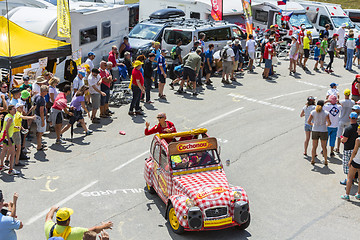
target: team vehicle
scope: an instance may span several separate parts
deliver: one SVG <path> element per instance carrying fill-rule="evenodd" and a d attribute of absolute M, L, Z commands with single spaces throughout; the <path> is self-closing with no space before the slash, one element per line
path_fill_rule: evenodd
<path fill-rule="evenodd" d="M 250 223 L 250 213 L 248 196 L 243 188 L 237 186 L 230 187 L 217 150 L 218 148 L 217 139 L 206 134 L 206 129 L 201 128 L 185 132 L 167 134 L 158 134 L 154 136 L 150 149 L 150 155 L 145 161 L 144 176 L 148 192 L 157 194 L 166 205 L 166 217 L 173 232 L 180 234 L 186 231 L 217 230 L 236 226 L 240 229 L 246 229 Z"/>

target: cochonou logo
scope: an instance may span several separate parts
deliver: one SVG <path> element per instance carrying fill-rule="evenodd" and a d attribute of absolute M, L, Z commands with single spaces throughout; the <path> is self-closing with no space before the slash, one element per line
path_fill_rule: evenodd
<path fill-rule="evenodd" d="M 183 144 L 179 144 L 177 145 L 177 149 L 179 152 L 193 150 L 205 149 L 211 146 L 211 144 L 207 141 L 199 141 L 201 142 L 191 143 Z"/>

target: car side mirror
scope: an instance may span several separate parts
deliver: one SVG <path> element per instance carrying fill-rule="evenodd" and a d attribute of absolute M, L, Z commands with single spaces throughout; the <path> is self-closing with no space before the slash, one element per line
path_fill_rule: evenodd
<path fill-rule="evenodd" d="M 230 162 L 231 163 L 229 159 L 227 159 L 225 163 L 227 165 L 225 166 L 230 166 Z"/>

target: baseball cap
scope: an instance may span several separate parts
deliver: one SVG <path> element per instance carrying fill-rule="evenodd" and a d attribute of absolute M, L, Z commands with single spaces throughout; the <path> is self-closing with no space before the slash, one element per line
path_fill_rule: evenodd
<path fill-rule="evenodd" d="M 18 102 L 15 106 L 15 108 L 18 108 L 23 106 L 25 105 L 21 102 Z"/>
<path fill-rule="evenodd" d="M 350 89 L 345 89 L 344 91 L 344 95 L 348 95 L 347 96 L 351 94 L 351 93 Z"/>
<path fill-rule="evenodd" d="M 360 78 L 360 74 L 357 74 L 355 77 L 356 79 L 359 78 Z"/>
<path fill-rule="evenodd" d="M 320 45 L 321 43 L 320 42 L 316 42 L 316 45 Z"/>
<path fill-rule="evenodd" d="M 95 56 L 94 52 L 89 52 L 88 55 L 88 57 L 93 56 Z"/>
<path fill-rule="evenodd" d="M 133 64 L 134 69 L 135 68 L 143 64 L 140 60 L 136 60 Z"/>
<path fill-rule="evenodd" d="M 307 101 L 314 100 L 316 99 L 312 96 L 309 96 L 307 99 Z"/>
<path fill-rule="evenodd" d="M 352 108 L 352 110 L 360 110 L 360 106 L 358 105 L 354 105 Z"/>
<path fill-rule="evenodd" d="M 167 53 L 169 52 L 165 49 L 162 49 L 161 52 L 163 53 Z"/>
<path fill-rule="evenodd" d="M 351 112 L 349 116 L 351 118 L 356 118 L 354 119 L 358 118 L 358 116 L 356 112 Z"/>
<path fill-rule="evenodd" d="M 337 100 L 337 96 L 333 95 L 331 95 L 330 94 L 329 99 L 331 103 L 332 104 L 336 104 Z"/>
<path fill-rule="evenodd" d="M 232 41 L 230 39 L 228 42 L 227 40 L 227 45 L 230 46 L 232 45 Z"/>
<path fill-rule="evenodd" d="M 340 35 L 336 33 L 332 35 L 334 36 L 332 37 L 338 36 Z"/>
<path fill-rule="evenodd" d="M 23 81 L 29 81 L 30 80 L 29 76 L 24 76 L 23 79 Z"/>
<path fill-rule="evenodd" d="M 82 75 L 84 78 L 86 74 L 84 71 L 83 71 L 78 71 L 78 73 Z"/>
<path fill-rule="evenodd" d="M 74 211 L 72 209 L 68 208 L 61 208 L 57 211 L 56 215 L 56 219 L 59 221 L 64 221 L 68 220 L 71 215 L 72 215 Z"/>
<path fill-rule="evenodd" d="M 302 24 L 300 25 L 301 29 L 305 29 L 306 28 L 304 24 Z"/>
<path fill-rule="evenodd" d="M 275 25 L 271 25 L 270 28 L 276 27 L 275 26 Z"/>
<path fill-rule="evenodd" d="M 239 44 L 240 42 L 240 40 L 239 39 L 235 39 L 234 42 L 234 44 Z"/>
<path fill-rule="evenodd" d="M 311 35 L 313 33 L 311 31 L 307 31 L 307 35 Z"/>
<path fill-rule="evenodd" d="M 332 83 L 331 82 L 330 87 L 338 86 L 338 84 L 334 83 Z"/>
<path fill-rule="evenodd" d="M 30 97 L 30 92 L 26 90 L 22 90 L 24 91 L 21 91 L 21 98 L 24 99 L 28 99 L 26 98 Z"/>
<path fill-rule="evenodd" d="M 278 24 L 276 24 L 273 26 L 278 28 L 279 27 Z"/>

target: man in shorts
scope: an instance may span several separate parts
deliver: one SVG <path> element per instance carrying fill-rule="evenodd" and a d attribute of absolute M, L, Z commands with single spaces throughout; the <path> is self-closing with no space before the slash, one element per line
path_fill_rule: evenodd
<path fill-rule="evenodd" d="M 306 34 L 306 35 L 303 40 L 303 48 L 304 54 L 303 69 L 306 70 L 307 68 L 306 69 L 306 64 L 310 55 L 310 43 L 312 42 L 312 38 L 311 31 L 307 31 Z"/>
<path fill-rule="evenodd" d="M 299 48 L 299 52 L 298 65 L 301 66 L 302 66 L 302 60 L 304 53 L 304 43 L 305 31 L 306 29 L 305 24 L 301 24 L 300 27 L 300 31 L 298 35 L 298 42 L 300 46 Z"/>
<path fill-rule="evenodd" d="M 221 57 L 223 66 L 222 79 L 222 83 L 226 84 L 230 84 L 229 78 L 235 64 L 235 54 L 232 48 L 232 41 L 228 41 L 226 46 L 223 49 L 220 54 L 221 54 Z M 225 78 L 226 76 L 226 80 Z"/>
<path fill-rule="evenodd" d="M 256 42 L 253 38 L 253 35 L 251 34 L 250 33 L 249 38 L 246 43 L 246 53 L 249 57 L 249 62 L 248 69 L 251 74 L 253 71 L 253 64 L 255 57 L 256 46 Z"/>
<path fill-rule="evenodd" d="M 158 59 L 158 67 L 159 83 L 159 98 L 162 99 L 166 100 L 166 95 L 164 95 L 164 87 L 166 82 L 167 74 L 167 66 L 165 58 L 168 52 L 166 49 L 162 49 L 161 52 L 161 54 Z"/>
<path fill-rule="evenodd" d="M 105 61 L 101 61 L 100 63 L 99 74 L 101 78 L 101 82 L 100 87 L 101 91 L 105 93 L 106 94 L 105 96 L 101 96 L 100 107 L 100 117 L 103 118 L 108 118 L 111 114 L 109 108 L 110 90 L 113 79 L 110 73 L 106 68 L 107 67 L 107 63 Z"/>
<path fill-rule="evenodd" d="M 263 74 L 263 78 L 265 79 L 269 79 L 269 76 L 270 70 L 272 67 L 272 59 L 275 52 L 273 46 L 274 38 L 272 37 L 270 37 L 268 43 L 266 43 L 264 52 L 265 66 Z"/>
<path fill-rule="evenodd" d="M 96 117 L 97 110 L 98 110 L 100 106 L 101 96 L 105 97 L 107 93 L 102 92 L 100 89 L 100 82 L 101 78 L 99 74 L 101 72 L 97 69 L 96 68 L 92 69 L 91 73 L 88 78 L 89 90 L 90 95 L 92 104 L 91 103 L 92 109 L 92 113 L 91 117 L 92 123 L 100 123 L 100 119 Z"/>
<path fill-rule="evenodd" d="M 42 144 L 42 136 L 43 134 L 46 130 L 46 117 L 45 119 L 46 114 L 46 110 L 45 106 L 46 104 L 45 97 L 48 93 L 48 86 L 44 85 L 43 84 L 40 88 L 40 94 L 35 97 L 34 99 L 35 107 L 35 121 L 37 128 L 36 132 L 37 130 L 36 136 L 37 134 L 37 151 L 44 151 L 48 149 L 43 145 Z"/>
<path fill-rule="evenodd" d="M 212 80 L 211 82 L 210 77 L 212 72 L 213 60 L 213 56 L 214 44 L 209 44 L 209 48 L 204 54 L 205 58 L 204 65 L 204 71 L 206 75 L 206 85 L 212 85 Z"/>

